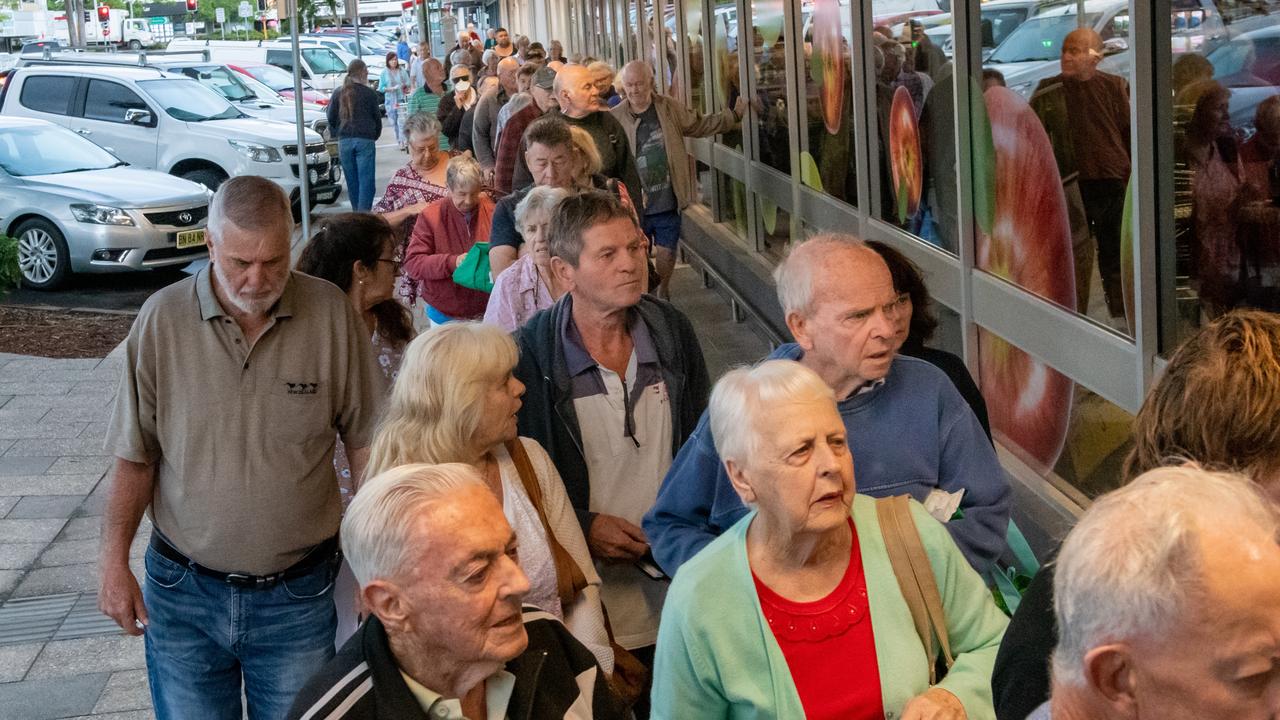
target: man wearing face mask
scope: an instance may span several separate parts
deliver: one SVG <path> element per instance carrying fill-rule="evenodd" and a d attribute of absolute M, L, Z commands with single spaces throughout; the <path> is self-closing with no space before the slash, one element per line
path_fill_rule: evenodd
<path fill-rule="evenodd" d="M 472 72 L 468 66 L 457 65 L 450 70 L 451 89 L 442 97 L 436 111 L 450 148 L 464 150 L 461 143 L 464 130 L 469 142 L 472 133 L 471 128 L 464 128 L 464 115 L 477 104 L 477 94 L 471 83 Z"/>
<path fill-rule="evenodd" d="M 612 693 L 594 657 L 553 615 L 520 603 L 531 586 L 517 561 L 516 535 L 505 518 L 501 504 L 474 469 L 464 464 L 411 464 L 389 470 L 368 481 L 353 500 L 342 523 L 342 545 L 371 616 L 331 661 L 301 690 L 289 713 L 289 719 L 370 720 L 419 720 L 423 718 L 536 718 L 540 720 L 619 720 L 629 716 Z"/>
<path fill-rule="evenodd" d="M 584 129 L 592 136 L 602 161 L 601 175 L 621 181 L 634 200 L 640 199 L 642 185 L 633 154 L 622 126 L 601 102 L 590 71 L 582 65 L 570 65 L 564 67 L 556 74 L 554 92 L 559 105 L 559 111 L 551 111 L 566 122 Z M 513 187 L 523 187 L 531 181 L 530 167 L 518 158 L 513 177 Z"/>

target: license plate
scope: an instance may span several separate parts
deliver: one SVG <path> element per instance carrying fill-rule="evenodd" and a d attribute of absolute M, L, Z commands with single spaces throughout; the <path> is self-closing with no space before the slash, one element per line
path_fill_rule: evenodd
<path fill-rule="evenodd" d="M 337 197 L 337 190 L 329 190 L 327 191 L 316 193 L 316 200 L 320 202 L 327 202 Z"/>
<path fill-rule="evenodd" d="M 176 249 L 184 249 L 204 245 L 205 243 L 205 229 L 196 229 L 198 230 L 181 231 L 176 234 Z"/>

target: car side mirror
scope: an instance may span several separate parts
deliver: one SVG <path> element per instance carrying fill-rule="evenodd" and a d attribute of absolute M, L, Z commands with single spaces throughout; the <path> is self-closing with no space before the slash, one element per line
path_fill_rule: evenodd
<path fill-rule="evenodd" d="M 125 121 L 131 124 L 147 126 L 153 123 L 153 116 L 151 112 L 147 110 L 137 109 L 126 109 L 124 117 Z"/>
<path fill-rule="evenodd" d="M 1129 46 L 1126 39 L 1122 38 L 1111 38 L 1104 41 L 1103 46 L 1103 55 L 1111 55 L 1124 52 L 1128 50 Z"/>

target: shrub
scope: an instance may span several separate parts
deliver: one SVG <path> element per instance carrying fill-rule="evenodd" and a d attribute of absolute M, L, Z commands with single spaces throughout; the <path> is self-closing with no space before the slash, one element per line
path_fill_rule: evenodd
<path fill-rule="evenodd" d="M 0 292 L 4 292 L 17 287 L 22 279 L 19 265 L 18 242 L 16 238 L 0 235 Z"/>

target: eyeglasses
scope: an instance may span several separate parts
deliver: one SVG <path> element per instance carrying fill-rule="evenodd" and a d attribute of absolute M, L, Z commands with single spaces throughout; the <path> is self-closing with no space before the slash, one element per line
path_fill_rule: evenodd
<path fill-rule="evenodd" d="M 377 258 L 377 262 L 382 263 L 390 263 L 393 267 L 393 269 L 400 269 L 401 261 L 395 258 L 383 258 L 379 257 L 381 258 Z"/>

